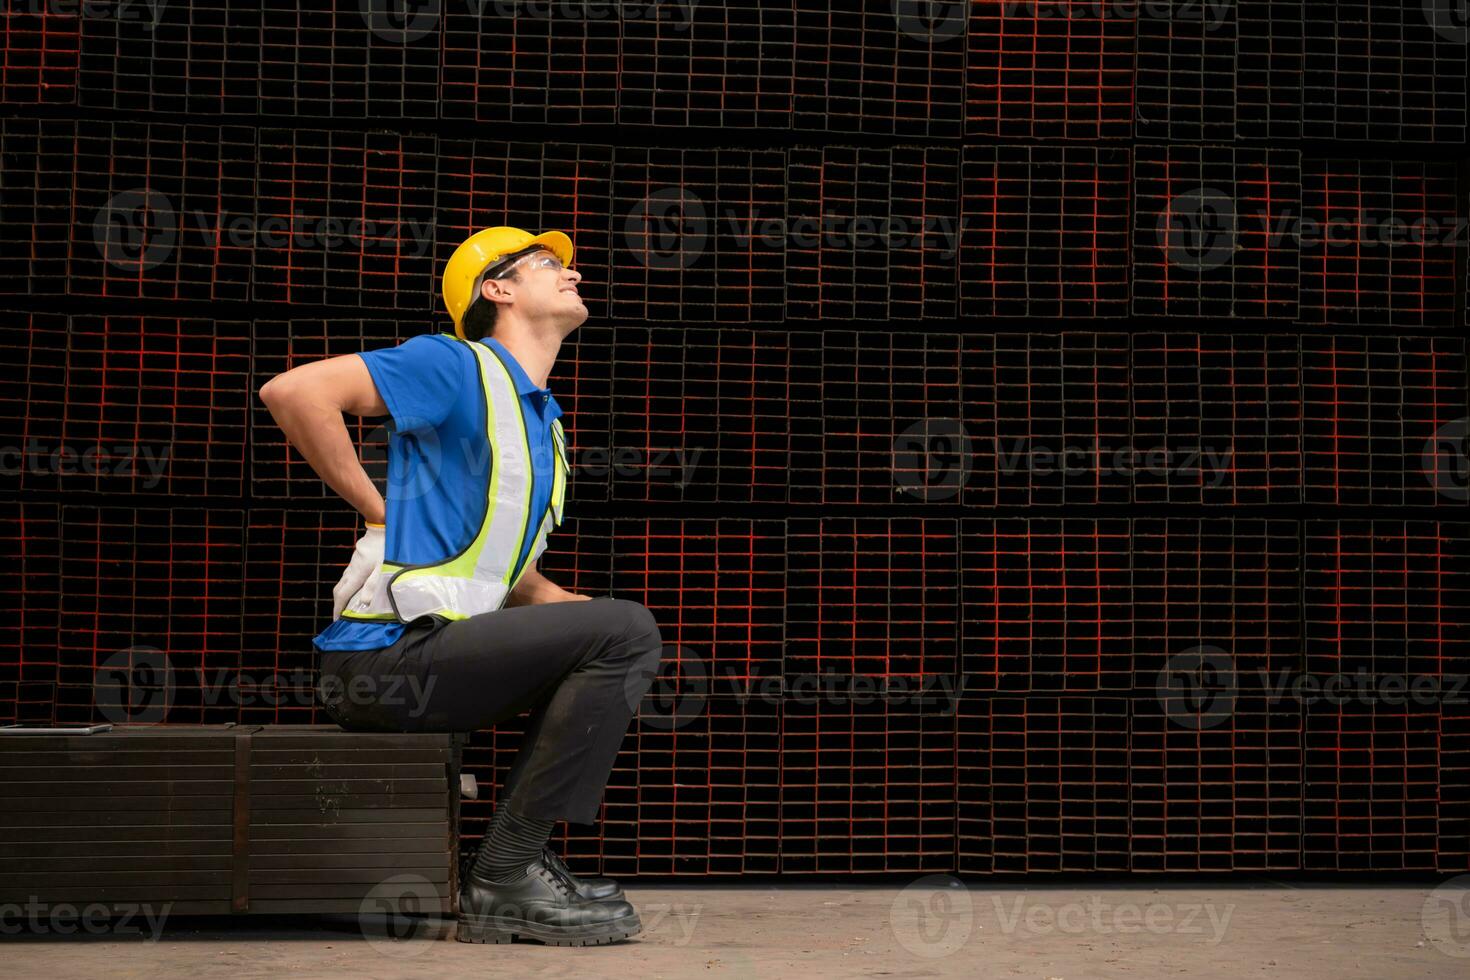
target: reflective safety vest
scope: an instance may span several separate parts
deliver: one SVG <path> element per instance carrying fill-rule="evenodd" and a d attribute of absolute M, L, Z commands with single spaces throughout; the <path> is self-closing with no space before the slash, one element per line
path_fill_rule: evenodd
<path fill-rule="evenodd" d="M 552 423 L 551 433 L 555 451 L 550 507 L 533 533 L 530 510 L 533 468 L 522 401 L 510 371 L 491 346 L 462 340 L 477 356 L 485 413 L 490 466 L 486 498 L 477 533 L 458 553 L 436 562 L 413 566 L 385 560 L 342 611 L 343 619 L 408 622 L 433 613 L 454 621 L 501 608 L 527 568 L 541 555 L 552 527 L 561 525 L 568 472 L 564 432 L 559 418 Z M 518 561 L 527 533 L 537 535 L 524 564 Z M 392 520 L 392 499 L 388 500 L 388 520 Z"/>

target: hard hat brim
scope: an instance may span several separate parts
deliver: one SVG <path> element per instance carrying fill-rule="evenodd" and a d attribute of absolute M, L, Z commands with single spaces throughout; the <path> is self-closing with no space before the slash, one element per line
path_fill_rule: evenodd
<path fill-rule="evenodd" d="M 554 253 L 565 267 L 571 265 L 574 250 L 571 239 L 565 234 L 559 231 L 549 231 L 532 237 L 516 251 L 522 252 L 536 245 L 543 246 Z"/>

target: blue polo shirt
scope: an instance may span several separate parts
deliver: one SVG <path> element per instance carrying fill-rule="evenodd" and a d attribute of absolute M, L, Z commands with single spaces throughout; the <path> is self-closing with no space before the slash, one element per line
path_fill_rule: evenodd
<path fill-rule="evenodd" d="M 403 565 L 438 562 L 460 552 L 477 535 L 488 489 L 490 454 L 485 436 L 486 412 L 480 385 L 478 359 L 465 343 L 444 333 L 417 335 L 397 346 L 360 353 L 390 416 L 386 504 L 385 557 Z M 549 390 L 534 383 L 503 344 L 491 337 L 482 341 L 505 363 L 520 396 L 533 465 L 530 524 L 518 560 L 527 561 L 550 502 L 556 453 L 550 426 L 563 413 Z M 312 640 L 317 651 L 378 649 L 396 642 L 406 625 L 338 618 Z"/>

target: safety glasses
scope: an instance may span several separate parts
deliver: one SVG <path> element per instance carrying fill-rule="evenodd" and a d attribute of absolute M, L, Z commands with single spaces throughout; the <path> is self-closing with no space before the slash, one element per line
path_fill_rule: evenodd
<path fill-rule="evenodd" d="M 560 272 L 563 268 L 562 264 L 555 254 L 543 248 L 535 248 L 519 256 L 513 256 L 486 270 L 487 278 L 500 279 L 506 277 L 515 268 L 522 265 L 531 269 L 551 269 Z"/>

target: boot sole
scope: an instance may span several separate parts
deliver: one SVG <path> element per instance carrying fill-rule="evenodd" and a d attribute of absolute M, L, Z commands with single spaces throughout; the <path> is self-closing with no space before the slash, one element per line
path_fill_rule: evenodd
<path fill-rule="evenodd" d="M 560 927 L 509 917 L 460 914 L 455 935 L 456 941 L 481 944 L 496 944 L 509 943 L 519 938 L 535 940 L 547 945 L 573 947 L 608 944 L 637 935 L 642 931 L 639 915 L 635 912 L 619 919 L 584 926 Z"/>

